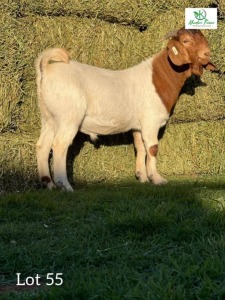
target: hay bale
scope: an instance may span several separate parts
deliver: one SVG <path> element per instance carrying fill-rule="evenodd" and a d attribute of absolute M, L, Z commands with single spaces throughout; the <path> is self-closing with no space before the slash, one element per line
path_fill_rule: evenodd
<path fill-rule="evenodd" d="M 37 1 L 25 0 L 19 2 L 16 0 L 10 0 L 10 4 L 7 0 L 3 0 L 3 9 L 7 10 L 14 16 L 28 16 L 32 15 L 45 16 L 75 16 L 83 18 L 93 18 L 106 21 L 112 23 L 118 23 L 140 27 L 147 24 L 154 18 L 156 13 L 161 6 L 151 0 L 143 0 L 139 3 L 135 0 L 117 0 L 113 1 L 109 0 L 98 0 L 88 1 L 84 0 L 78 1 L 70 0 L 64 1 L 58 0 L 54 1 L 50 0 L 35 0 Z"/>
<path fill-rule="evenodd" d="M 23 62 L 14 58 L 18 55 L 17 38 L 16 40 L 17 34 L 16 30 L 17 22 L 9 14 L 5 13 L 0 13 L 0 31 L 1 29 L 0 40 L 1 45 L 0 50 L 0 70 L 1 68 L 0 77 L 0 132 L 8 130 L 16 130 L 18 121 L 20 114 L 19 110 L 19 106 L 21 102 L 22 93 L 22 81 L 21 81 L 23 69 Z"/>
<path fill-rule="evenodd" d="M 159 171 L 168 176 L 176 174 L 188 175 L 201 174 L 223 174 L 225 170 L 225 139 L 225 121 L 214 121 L 210 122 L 197 122 L 186 124 L 171 124 L 169 125 L 163 138 L 160 142 L 158 161 L 158 165 Z M 126 136 L 121 136 L 120 141 L 126 141 L 126 144 L 121 143 L 113 146 L 102 145 L 97 149 L 80 135 L 75 140 L 74 147 L 69 152 L 68 170 L 70 181 L 81 182 L 95 182 L 104 180 L 109 181 L 120 180 L 133 177 L 135 170 L 135 158 L 133 145 L 129 143 L 130 139 Z M 35 149 L 36 137 L 31 137 L 27 135 L 5 133 L 0 136 L 0 159 L 1 177 L 0 190 L 4 191 L 9 190 L 13 191 L 26 189 L 33 186 L 38 179 L 36 164 Z M 74 153 L 78 154 L 76 155 L 74 163 L 71 157 L 74 157 Z M 81 140 L 84 145 L 80 148 Z"/>
<path fill-rule="evenodd" d="M 169 124 L 162 140 L 160 141 L 158 161 L 158 165 L 159 171 L 168 176 L 176 174 L 184 175 L 205 174 L 223 174 L 225 170 L 225 121 L 213 121 L 211 122 L 196 122 L 185 124 Z M 92 144 L 86 142 L 75 160 L 74 167 L 74 177 L 75 181 L 85 181 L 89 182 L 93 181 L 122 179 L 129 177 L 134 176 L 135 161 L 133 145 L 123 145 L 107 147 L 103 145 L 99 149 L 95 149 Z"/>
<path fill-rule="evenodd" d="M 124 140 L 127 140 L 129 134 L 125 134 L 123 137 L 119 136 L 110 137 L 114 141 L 112 144 L 110 140 L 105 144 L 100 144 L 100 148 L 95 148 L 95 146 L 89 142 L 85 141 L 84 145 L 81 149 L 78 156 L 76 156 L 73 167 L 73 174 L 71 174 L 75 182 L 79 181 L 88 182 L 94 182 L 108 180 L 110 181 L 115 180 L 120 180 L 125 178 L 134 176 L 135 160 L 134 153 L 134 149 L 132 144 L 123 144 Z M 79 135 L 75 141 L 74 145 L 76 148 L 76 140 L 79 145 Z M 100 142 L 105 140 L 100 138 Z M 119 143 L 115 143 L 116 138 Z"/>
<path fill-rule="evenodd" d="M 1 3 L 1 13 L 9 15 L 12 17 L 14 17 L 19 16 L 20 10 L 20 1 L 12 0 L 2 0 Z"/>
<path fill-rule="evenodd" d="M 170 121 L 173 123 L 190 122 L 203 120 L 208 121 L 224 119 L 225 117 L 225 110 L 224 91 L 225 81 L 223 77 L 219 78 L 217 74 L 210 73 L 205 71 L 204 75 L 200 79 L 196 77 L 191 77 L 188 82 L 183 89 L 183 92 L 179 98 L 178 102 L 175 108 L 174 113 Z"/>
<path fill-rule="evenodd" d="M 20 117 L 21 113 L 20 109 L 21 101 L 20 103 L 21 93 L 21 86 L 19 81 L 19 77 L 21 77 L 17 74 L 11 74 L 7 75 L 7 76 L 3 74 L 0 75 L 0 132 L 11 131 L 16 131 L 18 128 L 18 120 L 20 120 Z"/>
<path fill-rule="evenodd" d="M 27 189 L 32 188 L 31 182 L 35 183 L 37 176 L 36 166 L 35 147 L 35 139 L 24 135 L 12 133 L 5 133 L 0 135 L 0 168 L 1 172 L 0 177 L 0 195 L 6 192 L 10 192 L 23 191 Z"/>
<path fill-rule="evenodd" d="M 94 0 L 90 1 L 84 0 L 77 1 L 71 0 L 61 1 L 63 0 L 38 0 L 34 1 L 28 0 L 21 0 L 18 4 L 18 0 L 10 0 L 10 5 L 7 0 L 3 0 L 3 7 L 10 11 L 15 15 L 25 16 L 29 15 L 52 16 L 74 16 L 90 18 L 95 18 L 109 22 L 140 27 L 143 26 L 150 25 L 153 20 L 158 17 L 159 14 L 173 9 L 185 9 L 185 7 L 207 7 L 212 4 L 210 0 L 186 0 L 182 1 L 178 0 L 163 0 L 159 1 L 149 0 L 142 0 L 138 1 L 134 0 Z"/>
<path fill-rule="evenodd" d="M 224 0 L 217 0 L 217 4 L 219 12 L 219 16 L 221 20 L 222 18 L 224 21 L 225 17 L 225 4 Z"/>
<path fill-rule="evenodd" d="M 163 174 L 185 174 L 189 175 L 194 174 L 223 174 L 225 170 L 225 120 L 221 121 L 198 122 L 179 124 L 172 124 L 168 126 L 165 135 L 160 144 L 159 163 L 159 168 Z"/>
<path fill-rule="evenodd" d="M 223 75 L 225 72 L 225 61 L 224 57 L 225 49 L 225 24 L 224 20 L 220 20 L 219 22 L 218 20 L 218 26 L 217 30 L 207 30 L 203 31 L 204 33 L 207 37 L 209 41 L 211 50 L 212 52 L 212 56 L 211 58 L 213 62 L 221 72 Z"/>

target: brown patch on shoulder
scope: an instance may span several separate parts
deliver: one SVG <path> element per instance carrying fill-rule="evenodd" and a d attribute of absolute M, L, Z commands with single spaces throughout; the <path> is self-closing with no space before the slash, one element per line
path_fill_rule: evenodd
<path fill-rule="evenodd" d="M 149 151 L 150 155 L 156 157 L 158 152 L 158 145 L 157 144 L 152 146 L 149 148 Z"/>

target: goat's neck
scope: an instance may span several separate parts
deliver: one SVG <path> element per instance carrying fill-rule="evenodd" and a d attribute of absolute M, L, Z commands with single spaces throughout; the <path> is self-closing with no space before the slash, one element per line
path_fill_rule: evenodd
<path fill-rule="evenodd" d="M 171 113 L 178 99 L 181 90 L 187 78 L 191 76 L 191 72 L 188 64 L 181 66 L 175 66 L 169 59 L 167 54 L 167 50 L 164 50 L 158 54 L 154 57 L 152 62 L 153 72 L 153 83 L 156 89 L 156 91 L 160 97 L 168 112 Z"/>

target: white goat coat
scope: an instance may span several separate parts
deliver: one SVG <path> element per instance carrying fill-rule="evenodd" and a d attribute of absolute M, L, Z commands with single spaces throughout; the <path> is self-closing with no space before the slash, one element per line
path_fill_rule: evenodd
<path fill-rule="evenodd" d="M 88 134 L 92 137 L 96 135 L 103 135 L 114 134 L 127 131 L 131 129 L 139 130 L 148 125 L 143 123 L 152 123 L 157 122 L 157 126 L 163 126 L 168 119 L 169 115 L 164 105 L 155 90 L 152 80 L 152 60 L 149 59 L 127 70 L 114 71 L 95 67 L 70 60 L 68 64 L 59 62 L 48 64 L 42 75 L 41 88 L 42 96 L 45 100 L 44 104 L 54 118 L 56 123 L 64 120 L 77 123 L 77 115 L 83 115 L 81 124 L 76 124 L 81 132 Z"/>

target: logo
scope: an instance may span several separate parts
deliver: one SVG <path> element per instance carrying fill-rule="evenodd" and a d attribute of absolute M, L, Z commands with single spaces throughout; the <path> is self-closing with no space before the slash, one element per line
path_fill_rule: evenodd
<path fill-rule="evenodd" d="M 207 17 L 207 14 L 205 10 L 203 8 L 202 10 L 196 11 L 194 11 L 194 15 L 196 19 L 202 21 L 200 20 L 205 20 L 207 23 L 206 15 Z"/>
<path fill-rule="evenodd" d="M 217 29 L 217 8 L 185 8 L 185 28 L 188 29 Z"/>

